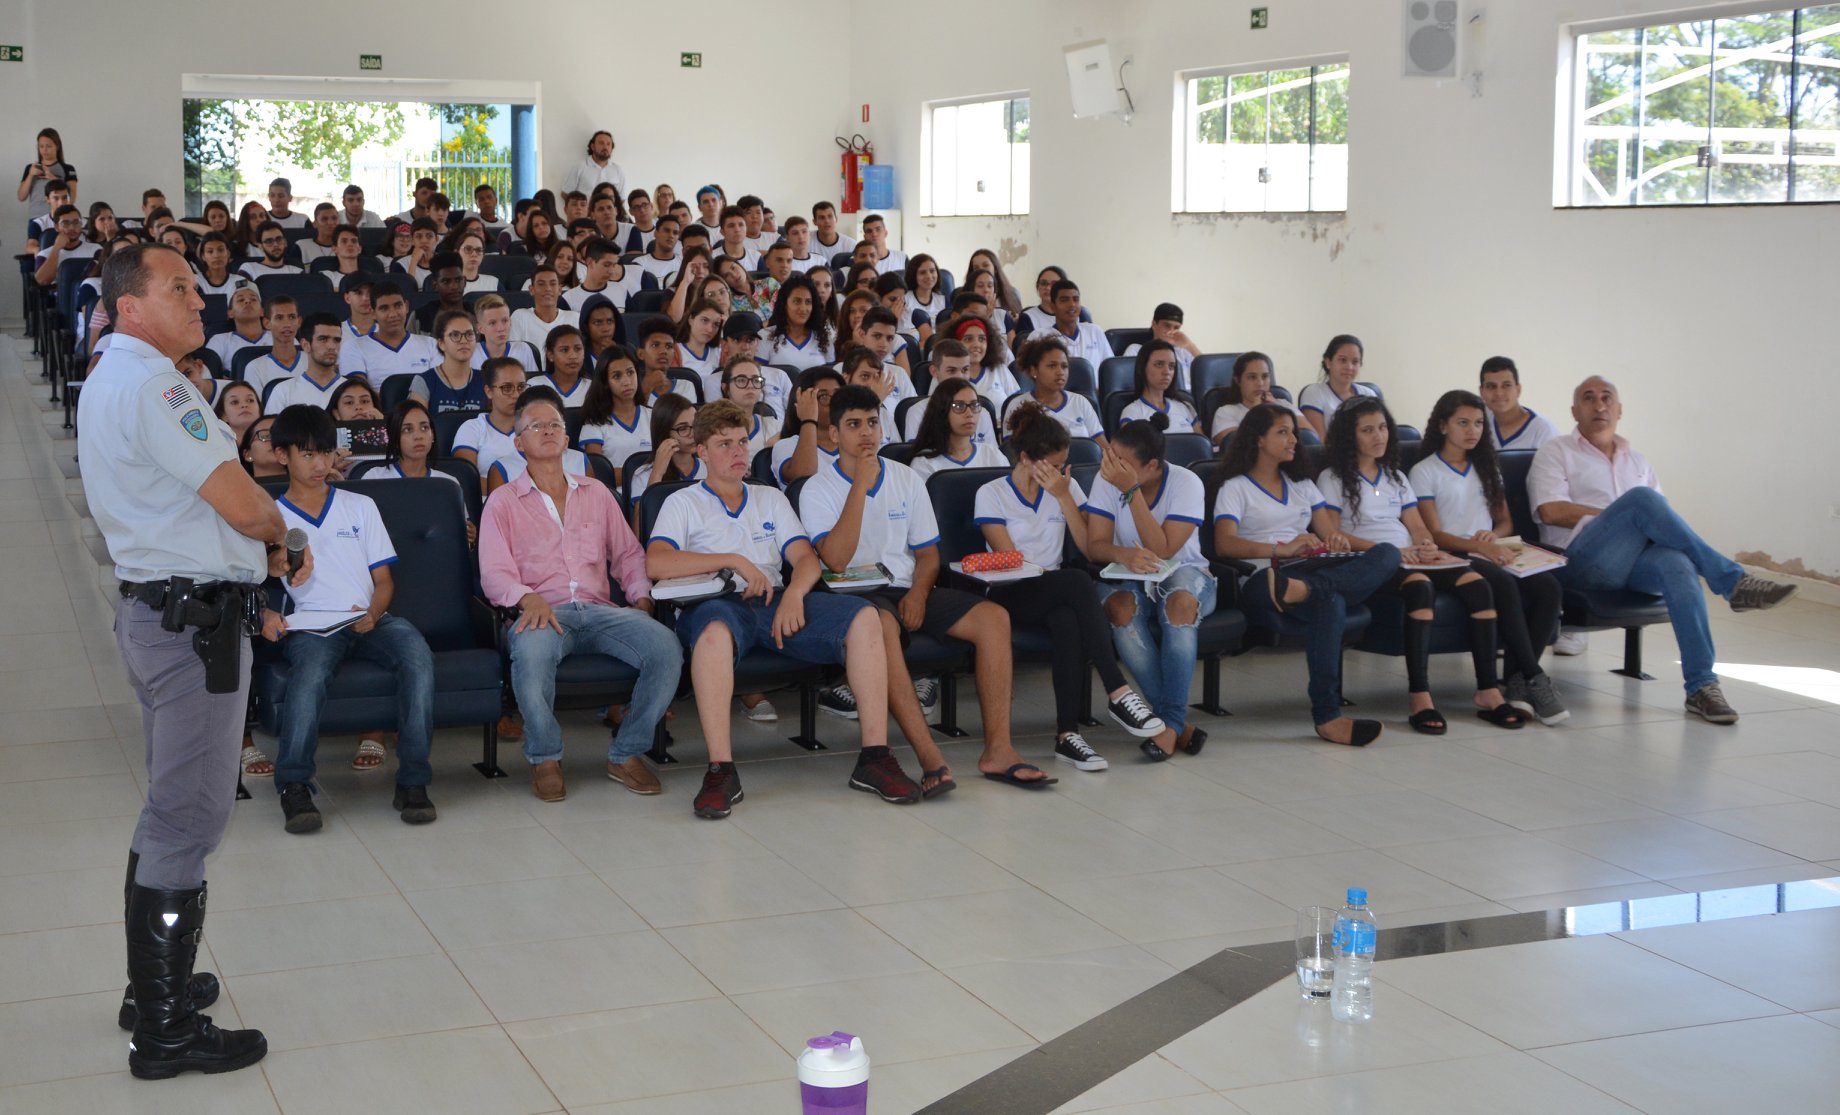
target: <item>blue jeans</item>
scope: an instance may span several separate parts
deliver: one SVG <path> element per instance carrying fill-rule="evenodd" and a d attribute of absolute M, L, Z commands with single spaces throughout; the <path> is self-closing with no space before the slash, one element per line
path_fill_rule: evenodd
<path fill-rule="evenodd" d="M 1363 602 L 1394 576 L 1402 557 L 1395 546 L 1382 543 L 1362 553 L 1360 557 L 1298 577 L 1311 588 L 1309 599 L 1281 614 L 1273 607 L 1262 570 L 1244 583 L 1240 605 L 1251 623 L 1289 635 L 1305 634 L 1308 687 L 1314 723 L 1320 725 L 1341 718 L 1341 654 L 1348 605 Z"/>
<path fill-rule="evenodd" d="M 433 777 L 429 759 L 433 722 L 433 656 L 420 632 L 409 621 L 385 614 L 371 631 L 362 635 L 349 627 L 325 636 L 308 633 L 288 634 L 281 644 L 290 667 L 274 778 L 277 786 L 311 782 L 314 775 L 321 709 L 328 684 L 340 663 L 350 657 L 392 670 L 396 679 L 399 785 L 428 785 Z"/>
<path fill-rule="evenodd" d="M 1704 598 L 1699 585 L 1701 578 L 1718 596 L 1729 596 L 1743 574 L 1740 566 L 1705 543 L 1672 509 L 1664 496 L 1650 488 L 1637 488 L 1624 494 L 1576 533 L 1566 553 L 1568 564 L 1556 572 L 1564 587 L 1580 590 L 1632 590 L 1664 597 L 1681 656 L 1685 690 L 1689 694 L 1718 680 L 1713 670 L 1715 655 Z"/>
<path fill-rule="evenodd" d="M 574 602 L 555 606 L 553 612 L 564 630 L 561 635 L 546 626 L 509 635 L 512 683 L 524 724 L 524 755 L 531 765 L 562 758 L 563 749 L 560 726 L 553 712 L 557 667 L 562 659 L 575 652 L 607 655 L 640 670 L 628 709 L 608 748 L 608 761 L 619 764 L 652 748 L 656 726 L 673 700 L 683 666 L 683 654 L 669 629 L 641 611 L 630 608 Z"/>
<path fill-rule="evenodd" d="M 1181 567 L 1160 583 L 1131 582 L 1098 584 L 1101 602 L 1122 594 L 1133 598 L 1133 616 L 1127 624 L 1111 628 L 1118 655 L 1136 680 L 1146 702 L 1167 727 L 1179 735 L 1186 725 L 1187 700 L 1197 659 L 1198 624 L 1215 610 L 1218 587 L 1216 579 L 1203 567 L 1190 565 Z M 1184 591 L 1195 597 L 1199 605 L 1194 622 L 1185 624 L 1173 623 L 1167 611 L 1169 595 Z"/>

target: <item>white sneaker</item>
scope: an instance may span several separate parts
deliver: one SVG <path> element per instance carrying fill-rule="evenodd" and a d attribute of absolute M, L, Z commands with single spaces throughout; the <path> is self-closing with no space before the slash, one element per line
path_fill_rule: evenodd
<path fill-rule="evenodd" d="M 751 708 L 744 705 L 744 710 L 748 720 L 758 722 L 775 722 L 779 719 L 777 711 L 770 700 L 764 698 Z"/>
<path fill-rule="evenodd" d="M 914 682 L 915 693 L 925 717 L 929 722 L 935 717 L 939 705 L 941 688 L 939 682 L 933 678 L 922 678 Z"/>
<path fill-rule="evenodd" d="M 1110 763 L 1098 753 L 1077 733 L 1071 733 L 1056 742 L 1055 753 L 1057 761 L 1068 763 L 1081 771 L 1099 771 L 1108 769 Z"/>
<path fill-rule="evenodd" d="M 1581 631 L 1562 631 L 1553 646 L 1554 653 L 1561 656 L 1575 656 L 1584 654 L 1588 648 L 1588 637 L 1586 633 Z"/>

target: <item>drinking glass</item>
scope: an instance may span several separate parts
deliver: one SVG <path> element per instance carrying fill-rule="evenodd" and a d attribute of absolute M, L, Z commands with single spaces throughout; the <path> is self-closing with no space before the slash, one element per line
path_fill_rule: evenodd
<path fill-rule="evenodd" d="M 1335 958 L 1333 933 L 1337 910 L 1319 906 L 1305 906 L 1298 910 L 1296 937 L 1296 968 L 1301 996 L 1306 1000 L 1327 999 L 1331 994 Z"/>

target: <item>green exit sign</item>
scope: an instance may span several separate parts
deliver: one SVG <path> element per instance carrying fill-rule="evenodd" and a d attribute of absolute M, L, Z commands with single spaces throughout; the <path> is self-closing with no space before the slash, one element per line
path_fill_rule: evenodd
<path fill-rule="evenodd" d="M 682 52 L 680 55 L 680 67 L 685 68 L 701 68 L 702 64 L 702 56 L 700 52 Z"/>
<path fill-rule="evenodd" d="M 1267 29 L 1269 25 L 1268 8 L 1260 7 L 1251 9 L 1251 29 Z"/>
<path fill-rule="evenodd" d="M 360 69 L 368 71 L 380 71 L 382 67 L 382 58 L 380 54 L 360 54 Z"/>
<path fill-rule="evenodd" d="M 0 62 L 22 62 L 24 55 L 23 46 L 15 45 L 0 45 Z"/>

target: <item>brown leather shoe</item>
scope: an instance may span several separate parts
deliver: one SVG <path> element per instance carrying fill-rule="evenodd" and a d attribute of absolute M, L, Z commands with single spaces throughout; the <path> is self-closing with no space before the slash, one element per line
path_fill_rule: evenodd
<path fill-rule="evenodd" d="M 532 770 L 533 778 L 532 784 L 534 796 L 543 801 L 550 802 L 562 801 L 566 796 L 566 789 L 559 760 L 548 760 L 535 765 Z"/>
<path fill-rule="evenodd" d="M 635 756 L 619 764 L 609 761 L 606 768 L 608 778 L 625 786 L 631 792 L 642 795 L 656 795 L 662 793 L 662 786 L 657 776 L 640 756 Z"/>
<path fill-rule="evenodd" d="M 523 730 L 520 722 L 509 715 L 505 715 L 500 718 L 497 728 L 497 735 L 500 740 L 510 742 L 522 741 L 523 737 Z"/>

